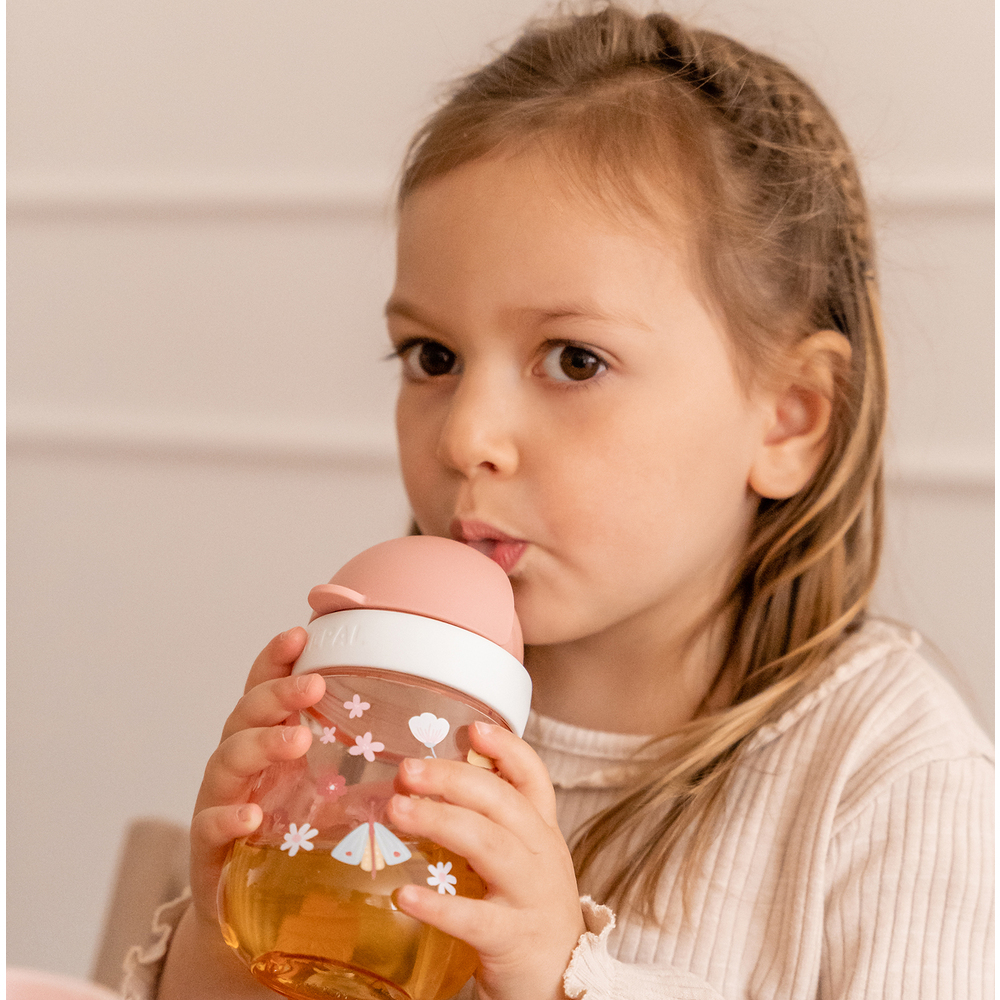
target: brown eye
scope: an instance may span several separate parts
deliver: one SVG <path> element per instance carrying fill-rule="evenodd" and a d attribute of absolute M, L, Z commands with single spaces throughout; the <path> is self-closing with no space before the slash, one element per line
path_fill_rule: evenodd
<path fill-rule="evenodd" d="M 449 374 L 453 370 L 456 360 L 455 354 L 438 342 L 422 341 L 402 348 L 399 352 L 406 373 L 409 377 L 418 379 Z"/>
<path fill-rule="evenodd" d="M 543 369 L 548 376 L 559 381 L 585 381 L 599 374 L 607 368 L 606 363 L 590 350 L 576 345 L 559 345 L 551 349 L 546 355 L 542 363 Z"/>

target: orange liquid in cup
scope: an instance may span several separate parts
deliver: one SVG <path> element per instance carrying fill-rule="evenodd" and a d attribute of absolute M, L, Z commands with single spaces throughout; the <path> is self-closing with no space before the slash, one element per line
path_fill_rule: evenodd
<path fill-rule="evenodd" d="M 263 773 L 251 797 L 264 810 L 264 822 L 254 834 L 234 844 L 220 878 L 220 920 L 225 940 L 249 966 L 252 974 L 267 987 L 295 1000 L 444 1000 L 454 995 L 474 972 L 479 958 L 470 946 L 400 912 L 393 903 L 392 894 L 405 884 L 432 885 L 448 864 L 448 888 L 460 897 L 483 898 L 486 887 L 465 859 L 428 840 L 411 838 L 393 829 L 385 813 L 399 762 L 407 756 L 471 760 L 468 728 L 475 720 L 504 724 L 488 707 L 473 701 L 457 702 L 454 691 L 428 681 L 417 684 L 384 670 L 342 670 L 324 673 L 326 696 L 303 716 L 315 735 L 306 757 L 275 765 Z M 422 744 L 408 722 L 423 711 L 448 721 L 447 735 Z M 288 850 L 293 826 L 310 831 L 305 844 Z M 357 752 L 367 736 L 378 741 L 370 755 Z M 356 696 L 359 705 L 357 717 L 349 711 Z"/>
<path fill-rule="evenodd" d="M 292 860 L 277 845 L 235 843 L 224 871 L 220 902 L 224 938 L 247 962 L 254 977 L 277 993 L 299 1000 L 443 1000 L 454 995 L 474 972 L 479 958 L 470 946 L 400 912 L 392 903 L 392 893 L 404 884 L 425 884 L 430 865 L 450 862 L 457 895 L 482 898 L 485 886 L 463 859 L 430 842 L 405 842 L 412 855 L 407 862 L 370 871 L 340 863 L 330 855 L 331 844 L 316 843 L 312 852 L 300 850 Z"/>

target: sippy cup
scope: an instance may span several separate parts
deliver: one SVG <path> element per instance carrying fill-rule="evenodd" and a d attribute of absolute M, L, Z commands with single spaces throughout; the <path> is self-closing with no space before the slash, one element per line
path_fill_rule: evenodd
<path fill-rule="evenodd" d="M 305 757 L 266 769 L 251 794 L 265 814 L 260 828 L 231 847 L 219 885 L 219 914 L 224 937 L 261 983 L 282 995 L 303 1000 L 443 1000 L 454 995 L 474 971 L 478 957 L 468 945 L 404 914 L 394 906 L 393 891 L 409 883 L 428 885 L 440 893 L 482 898 L 485 885 L 464 859 L 430 841 L 396 831 L 384 813 L 400 760 L 415 756 L 447 758 L 489 768 L 493 763 L 470 748 L 469 725 L 478 720 L 500 725 L 522 735 L 530 704 L 531 682 L 522 664 L 523 647 L 510 584 L 501 567 L 467 545 L 438 537 L 410 536 L 375 545 L 349 561 L 328 584 L 313 588 L 308 597 L 314 612 L 307 643 L 292 673 L 315 672 L 324 677 L 327 691 L 318 704 L 301 714 L 314 736 Z"/>

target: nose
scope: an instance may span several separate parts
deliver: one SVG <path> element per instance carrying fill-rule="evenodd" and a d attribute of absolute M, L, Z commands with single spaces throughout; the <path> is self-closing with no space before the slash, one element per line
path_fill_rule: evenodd
<path fill-rule="evenodd" d="M 515 430 L 516 419 L 514 394 L 486 378 L 465 376 L 452 395 L 439 438 L 437 455 L 438 459 L 468 477 L 485 473 L 509 476 L 518 468 L 519 454 Z"/>

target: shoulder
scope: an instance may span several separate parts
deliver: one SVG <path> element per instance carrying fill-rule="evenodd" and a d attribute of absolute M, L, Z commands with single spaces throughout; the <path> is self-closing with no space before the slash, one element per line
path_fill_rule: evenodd
<path fill-rule="evenodd" d="M 802 780 L 821 782 L 831 793 L 835 784 L 841 823 L 885 789 L 923 770 L 948 767 L 979 771 L 991 769 L 994 757 L 993 747 L 953 687 L 919 652 L 919 637 L 882 622 L 871 621 L 843 642 L 830 659 L 825 680 L 772 724 L 761 728 L 747 746 L 749 762 L 794 762 Z"/>

